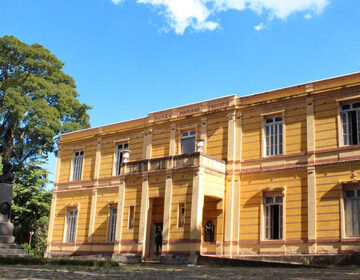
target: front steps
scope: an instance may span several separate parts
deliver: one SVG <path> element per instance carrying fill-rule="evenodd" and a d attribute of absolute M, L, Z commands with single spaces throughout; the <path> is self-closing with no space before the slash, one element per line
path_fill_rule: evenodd
<path fill-rule="evenodd" d="M 16 244 L 8 244 L 0 243 L 0 257 L 7 258 L 12 258 L 16 257 L 29 258 L 31 257 L 24 249 L 20 248 L 20 246 Z"/>

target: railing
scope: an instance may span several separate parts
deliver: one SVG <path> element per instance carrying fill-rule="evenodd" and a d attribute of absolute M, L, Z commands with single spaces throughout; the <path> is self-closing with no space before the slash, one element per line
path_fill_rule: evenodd
<path fill-rule="evenodd" d="M 225 162 L 211 157 L 207 155 L 199 153 L 194 153 L 190 154 L 186 154 L 153 159 L 148 160 L 136 161 L 126 163 L 122 163 L 121 170 L 121 175 L 136 174 L 147 172 L 152 172 L 166 170 L 186 168 L 193 167 L 201 167 L 222 173 L 225 173 Z"/>
<path fill-rule="evenodd" d="M 163 159 L 158 159 L 150 160 L 150 170 L 152 171 L 163 170 L 167 168 L 167 159 L 165 159 L 161 158 Z"/>

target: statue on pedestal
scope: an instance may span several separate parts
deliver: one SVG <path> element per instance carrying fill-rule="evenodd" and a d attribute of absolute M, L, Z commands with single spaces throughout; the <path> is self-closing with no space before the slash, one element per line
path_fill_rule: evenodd
<path fill-rule="evenodd" d="M 11 244 L 15 243 L 15 236 L 14 238 L 13 233 L 14 225 L 10 222 L 11 214 L 11 206 L 13 186 L 12 187 L 13 176 L 12 171 L 12 167 L 10 163 L 8 163 L 3 165 L 3 173 L 0 177 L 0 243 Z"/>

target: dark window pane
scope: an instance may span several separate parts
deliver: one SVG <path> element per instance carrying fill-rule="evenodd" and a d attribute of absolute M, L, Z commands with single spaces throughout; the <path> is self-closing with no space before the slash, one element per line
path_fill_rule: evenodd
<path fill-rule="evenodd" d="M 184 154 L 190 153 L 194 153 L 195 151 L 195 137 L 193 137 L 191 138 L 183 139 L 181 140 L 182 152 Z"/>
<path fill-rule="evenodd" d="M 346 110 L 350 109 L 350 104 L 345 104 L 347 105 L 342 105 L 341 108 L 342 110 Z"/>
<path fill-rule="evenodd" d="M 354 190 L 349 190 L 351 191 L 346 191 L 346 197 L 351 198 L 349 197 L 354 197 L 355 195 Z"/>

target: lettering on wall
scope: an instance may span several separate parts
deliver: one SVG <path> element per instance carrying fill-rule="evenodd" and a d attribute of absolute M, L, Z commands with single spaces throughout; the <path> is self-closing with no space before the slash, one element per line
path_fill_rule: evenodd
<path fill-rule="evenodd" d="M 230 96 L 200 103 L 193 105 L 183 106 L 178 108 L 166 110 L 149 114 L 150 119 L 154 122 L 158 122 L 168 120 L 172 118 L 188 116 L 194 115 L 203 112 L 210 111 L 214 111 L 226 108 L 231 104 L 231 100 L 233 100 L 235 96 Z"/>

